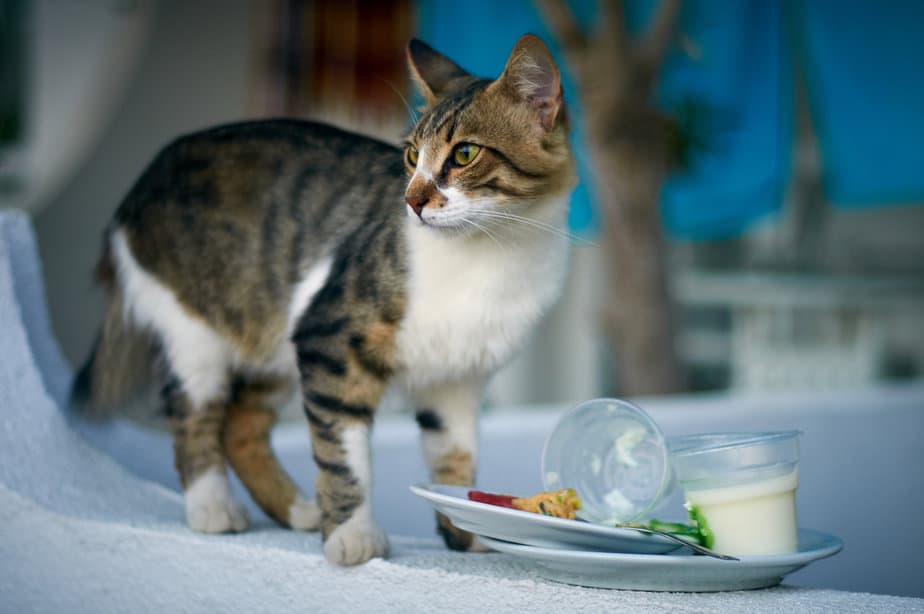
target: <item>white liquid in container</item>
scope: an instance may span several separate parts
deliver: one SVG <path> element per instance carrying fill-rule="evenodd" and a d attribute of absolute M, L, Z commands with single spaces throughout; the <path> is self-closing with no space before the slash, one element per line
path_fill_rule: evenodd
<path fill-rule="evenodd" d="M 791 553 L 798 550 L 795 493 L 798 483 L 798 471 L 794 470 L 788 474 L 764 480 L 737 485 L 698 490 L 685 490 L 688 504 L 697 507 L 714 534 L 713 549 L 720 553 L 732 555 L 769 555 Z"/>

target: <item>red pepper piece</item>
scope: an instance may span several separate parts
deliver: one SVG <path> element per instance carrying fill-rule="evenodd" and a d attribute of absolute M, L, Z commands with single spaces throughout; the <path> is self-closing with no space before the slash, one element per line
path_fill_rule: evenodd
<path fill-rule="evenodd" d="M 490 493 L 474 490 L 468 491 L 468 498 L 473 501 L 504 507 L 515 509 L 513 502 L 517 497 L 508 495 Z"/>

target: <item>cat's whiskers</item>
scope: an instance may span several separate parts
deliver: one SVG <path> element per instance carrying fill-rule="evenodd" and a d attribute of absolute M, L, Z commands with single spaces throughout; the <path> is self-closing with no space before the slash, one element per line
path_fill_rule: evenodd
<path fill-rule="evenodd" d="M 542 230 L 554 235 L 563 236 L 572 240 L 578 240 L 578 238 L 566 233 L 566 232 L 555 226 L 530 218 L 492 209 L 479 208 L 476 206 L 484 204 L 496 205 L 495 199 L 488 197 L 478 197 L 474 198 L 469 198 L 465 201 L 466 213 L 472 213 L 489 218 L 520 222 L 525 226 L 538 230 Z M 539 199 L 526 199 L 521 202 L 531 202 Z M 508 224 L 505 229 L 513 229 Z"/>
<path fill-rule="evenodd" d="M 580 245 L 596 246 L 596 243 L 575 235 L 553 225 L 528 217 L 519 215 L 504 211 L 485 209 L 469 209 L 474 213 L 490 218 L 506 220 L 519 223 L 531 229 L 538 231 L 544 231 L 550 234 L 568 239 Z"/>
<path fill-rule="evenodd" d="M 412 125 L 416 125 L 419 121 L 419 115 L 409 103 L 405 97 L 395 85 L 388 80 L 382 77 L 378 77 L 380 81 L 384 82 L 401 100 L 408 112 Z"/>
<path fill-rule="evenodd" d="M 472 220 L 466 218 L 462 218 L 462 221 L 472 226 L 477 230 L 481 232 L 493 241 L 502 251 L 506 252 L 508 249 L 499 239 L 484 226 L 477 223 Z"/>
<path fill-rule="evenodd" d="M 453 213 L 444 213 L 440 216 L 442 220 L 438 227 L 447 228 L 459 229 L 463 228 L 467 225 L 482 233 L 488 237 L 503 250 L 507 249 L 498 238 L 495 234 L 489 231 L 487 227 L 472 220 L 467 217 L 468 209 L 464 211 L 457 210 Z"/>

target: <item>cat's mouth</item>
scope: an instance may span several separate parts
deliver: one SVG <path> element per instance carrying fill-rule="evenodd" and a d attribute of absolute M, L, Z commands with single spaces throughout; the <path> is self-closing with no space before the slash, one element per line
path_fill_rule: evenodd
<path fill-rule="evenodd" d="M 426 227 L 436 231 L 446 232 L 459 231 L 465 228 L 465 224 L 458 220 L 448 220 L 439 216 L 422 216 L 420 217 L 414 216 L 414 221 L 420 226 Z"/>
<path fill-rule="evenodd" d="M 429 229 L 430 231 L 449 236 L 456 236 L 472 234 L 477 229 L 477 225 L 468 220 L 462 215 L 447 213 L 442 210 L 424 210 L 420 216 L 413 212 L 409 206 L 408 213 L 412 224 Z"/>

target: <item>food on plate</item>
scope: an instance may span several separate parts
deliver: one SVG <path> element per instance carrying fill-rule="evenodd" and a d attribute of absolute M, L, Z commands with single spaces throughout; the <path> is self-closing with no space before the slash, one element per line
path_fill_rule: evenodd
<path fill-rule="evenodd" d="M 577 511 L 581 509 L 581 500 L 573 488 L 542 492 L 530 497 L 518 497 L 513 495 L 493 493 L 475 490 L 468 491 L 467 495 L 469 500 L 486 504 L 572 520 L 583 520 L 576 517 Z M 606 522 L 600 523 L 611 526 L 633 528 L 645 528 L 670 533 L 707 547 L 713 547 L 714 536 L 700 510 L 694 506 L 687 506 L 691 524 L 685 524 L 652 519 L 645 523 L 614 523 Z"/>
<path fill-rule="evenodd" d="M 576 519 L 576 511 L 581 508 L 581 501 L 574 489 L 567 488 L 559 490 L 542 492 L 529 497 L 522 498 L 511 495 L 496 494 L 473 490 L 468 492 L 468 498 L 473 501 L 561 518 L 570 519 Z"/>
<path fill-rule="evenodd" d="M 468 491 L 469 500 L 497 506 L 515 509 L 514 507 L 513 502 L 517 497 L 510 495 L 505 495 L 473 490 Z"/>
<path fill-rule="evenodd" d="M 574 489 L 568 488 L 559 490 L 542 492 L 531 497 L 514 499 L 513 506 L 518 509 L 525 511 L 562 518 L 575 519 L 577 510 L 581 508 L 581 501 Z"/>

